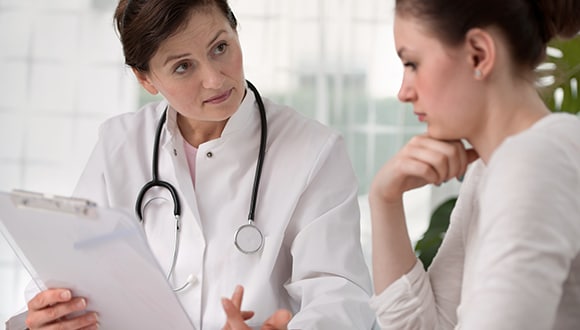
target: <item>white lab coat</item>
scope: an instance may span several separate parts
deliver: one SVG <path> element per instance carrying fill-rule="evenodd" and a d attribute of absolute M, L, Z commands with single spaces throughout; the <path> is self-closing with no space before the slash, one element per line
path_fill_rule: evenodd
<path fill-rule="evenodd" d="M 184 283 L 190 274 L 194 274 L 194 284 L 177 295 L 197 329 L 220 329 L 226 320 L 219 298 L 231 296 L 237 283 L 245 287 L 242 309 L 255 311 L 255 316 L 247 323 L 256 328 L 278 308 L 288 308 L 296 314 L 290 324 L 290 329 L 371 329 L 375 317 L 368 304 L 371 293 L 370 276 L 361 251 L 356 179 L 342 139 L 336 132 L 287 108 L 264 99 L 268 123 L 268 141 L 254 222 L 266 236 L 263 249 L 258 254 L 244 255 L 235 248 L 233 238 L 235 230 L 247 220 L 260 139 L 260 120 L 254 95 L 249 90 L 240 108 L 229 120 L 221 137 L 200 145 L 197 153 L 195 187 L 192 183 L 184 153 L 183 140 L 176 123 L 176 113 L 170 109 L 160 142 L 159 177 L 174 185 L 178 192 L 182 210 L 182 228 L 178 259 L 173 283 L 176 287 Z M 146 106 L 138 112 L 121 115 L 106 121 L 101 127 L 99 139 L 75 191 L 76 196 L 91 199 L 102 205 L 127 209 L 133 213 L 136 198 L 142 186 L 151 179 L 152 153 L 156 126 L 167 103 L 161 102 Z M 155 201 L 160 207 L 148 207 L 145 212 L 145 227 L 152 250 L 166 273 L 170 266 L 174 241 L 172 203 Z M 169 196 L 166 192 L 155 189 L 155 194 Z"/>

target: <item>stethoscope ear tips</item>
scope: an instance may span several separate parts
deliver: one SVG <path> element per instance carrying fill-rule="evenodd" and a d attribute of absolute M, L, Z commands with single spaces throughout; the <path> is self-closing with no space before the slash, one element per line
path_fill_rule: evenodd
<path fill-rule="evenodd" d="M 192 274 L 190 274 L 187 278 L 185 283 L 181 286 L 178 288 L 173 289 L 174 292 L 179 292 L 186 289 L 188 287 L 197 283 L 198 281 L 197 277 Z"/>
<path fill-rule="evenodd" d="M 193 285 L 197 283 L 197 277 L 196 277 L 192 274 L 190 274 L 187 279 L 186 282 L 189 285 Z"/>

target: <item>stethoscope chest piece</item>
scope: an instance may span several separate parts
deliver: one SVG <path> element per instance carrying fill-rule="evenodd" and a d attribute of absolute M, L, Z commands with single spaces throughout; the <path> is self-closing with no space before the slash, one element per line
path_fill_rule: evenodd
<path fill-rule="evenodd" d="M 258 252 L 262 248 L 264 240 L 263 234 L 261 233 L 260 229 L 253 224 L 253 221 L 250 220 L 249 223 L 241 226 L 236 230 L 234 237 L 234 243 L 237 249 L 241 252 L 245 254 L 250 254 Z"/>

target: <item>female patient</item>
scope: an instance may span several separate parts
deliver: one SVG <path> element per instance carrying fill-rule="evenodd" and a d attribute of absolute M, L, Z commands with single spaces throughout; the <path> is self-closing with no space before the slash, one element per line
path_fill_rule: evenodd
<path fill-rule="evenodd" d="M 419 120 L 428 124 L 426 134 L 415 137 L 377 173 L 372 186 L 370 196 L 373 231 L 373 263 L 375 294 L 371 302 L 383 329 L 579 329 L 580 320 L 580 119 L 567 113 L 551 114 L 537 93 L 534 83 L 534 68 L 544 59 L 547 42 L 556 37 L 572 37 L 580 30 L 580 1 L 572 0 L 471 0 L 397 0 L 394 34 L 397 51 L 405 68 L 399 99 L 412 103 Z M 468 165 L 476 159 L 470 166 L 451 218 L 451 224 L 438 253 L 427 273 L 413 253 L 405 224 L 402 196 L 406 191 L 428 184 L 438 184 L 465 174 Z M 461 140 L 467 141 L 473 149 L 465 147 Z"/>

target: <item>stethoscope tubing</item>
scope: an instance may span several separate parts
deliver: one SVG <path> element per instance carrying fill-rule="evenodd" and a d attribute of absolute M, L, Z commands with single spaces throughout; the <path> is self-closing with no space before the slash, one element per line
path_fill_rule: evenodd
<path fill-rule="evenodd" d="M 140 221 L 143 221 L 142 208 L 142 204 L 145 193 L 150 189 L 157 186 L 165 188 L 170 192 L 174 203 L 174 216 L 178 224 L 177 230 L 180 230 L 179 221 L 181 210 L 180 202 L 175 188 L 169 183 L 165 181 L 159 180 L 158 167 L 160 138 L 164 124 L 166 120 L 167 108 L 166 108 L 161 116 L 156 130 L 153 153 L 152 164 L 152 180 L 146 183 L 141 189 L 138 195 L 135 205 L 135 211 Z"/>
<path fill-rule="evenodd" d="M 248 86 L 252 91 L 254 93 L 259 110 L 261 123 L 261 137 L 258 157 L 255 174 L 249 211 L 248 216 L 248 220 L 250 224 L 253 224 L 254 220 L 256 204 L 257 204 L 257 198 L 261 177 L 262 170 L 265 157 L 265 153 L 267 140 L 267 120 L 265 112 L 265 107 L 262 99 L 260 94 L 255 86 L 250 82 L 246 81 Z"/>
<path fill-rule="evenodd" d="M 260 94 L 255 86 L 250 82 L 246 80 L 247 86 L 254 93 L 260 114 L 261 126 L 261 131 L 259 151 L 254 178 L 248 216 L 248 223 L 239 227 L 234 236 L 234 242 L 237 249 L 241 252 L 247 254 L 254 253 L 260 250 L 263 244 L 264 237 L 259 228 L 254 225 L 257 200 L 265 154 L 267 142 L 267 121 L 264 104 Z M 170 277 L 174 270 L 176 262 L 179 238 L 181 209 L 179 198 L 176 189 L 169 183 L 159 179 L 159 150 L 162 131 L 166 121 L 168 106 L 167 106 L 160 118 L 157 126 L 153 150 L 152 167 L 152 179 L 143 186 L 140 191 L 135 204 L 135 212 L 140 221 L 143 222 L 143 200 L 147 191 L 153 187 L 159 187 L 166 188 L 170 192 L 174 205 L 174 215 L 176 222 L 176 235 L 174 252 L 172 265 L 168 276 Z M 244 248 L 237 239 L 240 231 L 245 229 L 250 229 L 258 234 L 259 240 L 257 247 Z"/>

